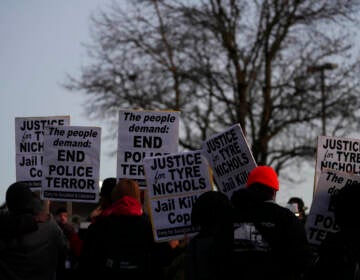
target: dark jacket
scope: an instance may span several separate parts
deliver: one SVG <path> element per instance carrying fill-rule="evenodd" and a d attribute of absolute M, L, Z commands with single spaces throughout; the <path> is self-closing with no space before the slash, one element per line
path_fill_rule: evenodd
<path fill-rule="evenodd" d="M 14 214 L 9 212 L 3 209 L 0 213 L 0 238 L 3 240 L 9 239 L 21 236 L 28 233 L 38 230 L 38 226 L 32 214 L 27 213 L 23 214 Z"/>
<path fill-rule="evenodd" d="M 220 192 L 212 191 L 204 193 L 198 198 L 193 206 L 191 216 L 192 226 L 199 227 L 199 233 L 191 239 L 187 247 L 185 257 L 186 279 L 191 280 L 207 280 L 230 279 L 231 271 L 229 265 L 231 264 L 233 239 L 233 209 L 229 200 L 226 195 Z"/>
<path fill-rule="evenodd" d="M 273 201 L 259 201 L 255 199 L 245 190 L 234 194 L 232 200 L 235 207 L 234 242 L 234 264 L 235 272 L 242 279 L 300 279 L 308 269 L 311 263 L 312 257 L 311 250 L 307 241 L 305 230 L 302 224 L 291 211 L 278 205 Z"/>
<path fill-rule="evenodd" d="M 64 254 L 66 249 L 65 241 L 62 233 L 55 221 L 49 219 L 49 221 L 37 224 L 37 229 L 31 232 L 25 233 L 12 238 L 0 239 L 0 279 L 15 280 L 45 280 L 54 279 L 57 265 L 58 256 Z M 31 228 L 31 223 L 27 225 Z"/>
<path fill-rule="evenodd" d="M 107 214 L 98 219 L 89 226 L 83 245 L 79 267 L 81 275 L 84 279 L 88 277 L 92 279 L 145 279 L 150 277 L 155 269 L 155 264 L 153 267 L 151 257 L 154 244 L 151 225 L 147 217 L 142 214 L 141 204 L 135 199 L 129 196 L 124 196 L 117 201 L 107 210 Z"/>
<path fill-rule="evenodd" d="M 313 280 L 320 279 L 333 280 L 337 279 L 346 280 L 360 280 L 360 251 L 359 249 L 360 237 L 354 242 L 345 234 L 341 231 L 334 233 L 328 233 L 326 238 L 320 246 L 317 259 L 311 272 L 306 279 Z"/>
<path fill-rule="evenodd" d="M 9 212 L 1 212 L 0 219 L 0 279 L 13 280 L 44 280 L 55 279 L 56 275 L 56 269 L 59 256 L 64 254 L 66 250 L 66 244 L 61 230 L 50 216 L 43 211 L 42 203 L 35 193 L 33 193 L 27 185 L 20 182 L 16 182 L 8 187 L 6 194 L 6 204 Z"/>

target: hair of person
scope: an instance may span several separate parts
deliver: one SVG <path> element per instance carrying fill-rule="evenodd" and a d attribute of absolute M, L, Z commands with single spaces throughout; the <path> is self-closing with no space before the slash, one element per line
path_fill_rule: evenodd
<path fill-rule="evenodd" d="M 255 192 L 249 190 L 251 189 L 248 188 L 241 188 L 235 191 L 234 191 L 231 197 L 231 202 L 235 208 L 243 210 L 248 208 L 250 206 L 254 205 L 254 203 L 262 202 L 257 196 Z"/>
<path fill-rule="evenodd" d="M 109 200 L 111 199 L 111 195 L 112 191 L 115 186 L 117 182 L 117 179 L 114 177 L 107 177 L 109 178 L 105 178 L 102 184 L 100 191 L 100 196 L 103 198 L 108 198 Z"/>
<path fill-rule="evenodd" d="M 291 197 L 288 201 L 289 205 L 290 204 L 296 203 L 298 206 L 298 210 L 301 211 L 305 211 L 305 206 L 304 202 L 301 198 L 297 197 Z"/>
<path fill-rule="evenodd" d="M 134 198 L 141 202 L 141 198 L 140 189 L 138 184 L 137 181 L 130 179 L 120 179 L 112 191 L 111 196 L 111 200 L 114 202 L 124 196 L 129 196 Z"/>
<path fill-rule="evenodd" d="M 31 190 L 25 183 L 21 182 L 15 182 L 9 186 L 6 192 L 6 204 L 9 211 L 18 214 L 30 213 L 35 214 L 41 210 L 41 203 L 37 196 Z"/>
<path fill-rule="evenodd" d="M 269 186 L 259 183 L 255 183 L 248 187 L 248 191 L 253 194 L 253 198 L 258 201 L 260 201 L 273 200 L 275 196 L 277 191 L 274 189 L 269 187 Z"/>
<path fill-rule="evenodd" d="M 191 222 L 193 226 L 199 226 L 203 228 L 209 228 L 216 225 L 216 223 L 227 220 L 225 219 L 230 218 L 232 207 L 231 203 L 227 196 L 223 193 L 218 191 L 208 191 L 201 194 L 197 199 L 194 204 L 192 208 L 191 215 Z"/>

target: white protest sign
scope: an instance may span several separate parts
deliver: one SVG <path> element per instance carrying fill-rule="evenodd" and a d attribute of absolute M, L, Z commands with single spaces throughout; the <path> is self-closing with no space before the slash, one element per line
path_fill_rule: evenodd
<path fill-rule="evenodd" d="M 154 236 L 155 240 L 161 241 L 175 239 L 183 239 L 185 232 L 189 237 L 196 233 L 197 229 L 191 226 L 191 209 L 198 196 L 207 191 L 212 190 L 212 183 L 210 178 L 209 167 L 206 158 L 202 156 L 201 151 L 193 151 L 195 152 L 181 153 L 157 157 L 151 157 L 145 158 L 143 162 L 148 186 L 147 192 L 150 208 L 150 216 L 152 221 Z"/>
<path fill-rule="evenodd" d="M 117 159 L 117 178 L 145 179 L 144 171 L 142 162 L 145 157 L 159 156 L 178 152 L 179 122 L 179 111 L 158 111 L 120 110 L 119 115 L 118 144 Z"/>
<path fill-rule="evenodd" d="M 338 227 L 335 222 L 334 215 L 331 203 L 331 196 L 337 193 L 339 189 L 345 186 L 346 184 L 360 181 L 360 177 L 357 175 L 341 172 L 329 169 L 324 169 L 320 174 L 318 184 L 308 217 L 305 224 L 309 243 L 315 245 L 320 245 L 325 238 L 328 232 L 334 232 L 338 231 Z"/>
<path fill-rule="evenodd" d="M 50 126 L 45 130 L 44 139 L 44 152 L 43 177 L 41 195 L 42 199 L 62 201 L 85 202 L 93 203 L 98 202 L 100 161 L 100 152 L 101 128 L 97 127 L 74 126 L 60 127 Z"/>
<path fill-rule="evenodd" d="M 225 131 L 217 134 L 209 138 L 203 143 L 202 148 L 203 153 L 208 160 L 212 168 L 216 184 L 221 192 L 225 193 L 230 199 L 233 192 L 245 186 L 249 172 L 256 167 L 256 163 L 253 157 L 250 149 L 245 137 L 239 124 L 237 124 L 232 126 Z"/>
<path fill-rule="evenodd" d="M 353 174 L 360 175 L 360 139 L 355 139 L 336 137 L 323 136 L 319 136 L 317 140 L 317 154 L 316 159 L 315 182 L 315 189 L 317 188 L 317 184 L 318 180 L 320 174 L 323 169 L 330 169 Z"/>
<path fill-rule="evenodd" d="M 31 188 L 36 188 L 40 189 L 41 185 L 44 143 L 43 136 L 45 127 L 50 125 L 55 126 L 68 126 L 70 123 L 70 116 L 46 116 L 42 117 L 15 117 L 15 136 L 16 158 L 16 181 L 22 181 Z"/>

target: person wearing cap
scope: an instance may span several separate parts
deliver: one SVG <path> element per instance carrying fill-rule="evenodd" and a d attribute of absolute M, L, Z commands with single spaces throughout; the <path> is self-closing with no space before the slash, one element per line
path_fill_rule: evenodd
<path fill-rule="evenodd" d="M 234 228 L 234 262 L 233 267 L 238 270 L 239 279 L 285 279 L 289 280 L 296 279 L 301 279 L 310 266 L 312 259 L 311 249 L 308 243 L 304 227 L 294 214 L 288 209 L 279 205 L 275 202 L 277 193 L 279 190 L 279 182 L 278 177 L 275 171 L 272 167 L 264 165 L 255 167 L 249 174 L 247 180 L 246 187 L 234 192 L 231 199 L 235 209 Z"/>

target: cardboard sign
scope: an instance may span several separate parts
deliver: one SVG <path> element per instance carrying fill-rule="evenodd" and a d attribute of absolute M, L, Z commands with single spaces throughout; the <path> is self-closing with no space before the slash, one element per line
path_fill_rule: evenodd
<path fill-rule="evenodd" d="M 120 110 L 119 115 L 118 143 L 117 164 L 117 178 L 129 178 L 139 180 L 145 180 L 144 170 L 142 162 L 145 157 L 159 156 L 178 152 L 179 122 L 179 111 L 136 111 Z"/>
<path fill-rule="evenodd" d="M 160 241 L 184 238 L 184 234 L 191 236 L 197 232 L 197 229 L 191 226 L 191 209 L 198 196 L 207 191 L 212 190 L 212 184 L 210 179 L 209 166 L 206 159 L 200 151 L 184 153 L 174 154 L 165 156 L 145 158 L 143 162 L 148 186 L 147 192 L 150 208 L 150 215 L 152 222 L 155 240 Z"/>
<path fill-rule="evenodd" d="M 98 202 L 100 161 L 100 152 L 101 130 L 99 127 L 74 126 L 60 127 L 50 126 L 45 130 L 44 139 L 44 152 L 43 175 L 41 195 L 42 199 L 62 201 L 85 202 L 95 203 Z"/>
<path fill-rule="evenodd" d="M 324 240 L 328 232 L 335 232 L 339 230 L 334 217 L 333 208 L 331 204 L 331 196 L 337 193 L 339 189 L 345 186 L 346 184 L 360 181 L 360 176 L 328 169 L 322 171 L 320 174 L 318 184 L 308 217 L 306 221 L 306 229 L 309 243 L 313 245 L 320 245 Z"/>
<path fill-rule="evenodd" d="M 49 116 L 47 117 L 19 117 L 15 118 L 15 136 L 16 158 L 16 181 L 22 181 L 34 190 L 40 190 L 41 186 L 44 143 L 43 137 L 45 128 L 47 126 L 68 126 L 70 123 L 70 116 Z"/>
<path fill-rule="evenodd" d="M 208 139 L 203 143 L 202 148 L 203 153 L 208 160 L 212 168 L 216 184 L 220 191 L 226 194 L 230 199 L 233 192 L 245 186 L 249 172 L 256 167 L 256 164 L 246 139 L 239 124 L 236 124 L 225 131 L 217 134 Z"/>
<path fill-rule="evenodd" d="M 318 179 L 323 169 L 330 169 L 352 174 L 360 175 L 360 139 L 355 139 L 336 137 L 323 136 L 319 136 L 317 140 L 317 150 L 316 161 L 315 180 L 314 189 L 316 190 L 318 182 Z"/>

